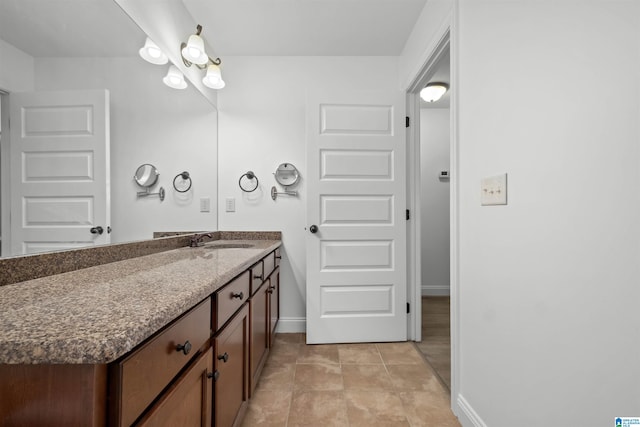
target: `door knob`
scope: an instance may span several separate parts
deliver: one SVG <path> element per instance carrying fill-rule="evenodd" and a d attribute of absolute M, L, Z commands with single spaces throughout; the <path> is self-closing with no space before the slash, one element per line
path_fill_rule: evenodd
<path fill-rule="evenodd" d="M 309 229 L 310 232 L 314 234 L 317 233 L 318 229 L 318 226 L 316 225 L 311 225 Z"/>
<path fill-rule="evenodd" d="M 99 226 L 95 227 L 92 227 L 90 230 L 91 233 L 94 234 L 99 234 L 99 235 L 103 234 L 104 230 L 103 227 Z"/>

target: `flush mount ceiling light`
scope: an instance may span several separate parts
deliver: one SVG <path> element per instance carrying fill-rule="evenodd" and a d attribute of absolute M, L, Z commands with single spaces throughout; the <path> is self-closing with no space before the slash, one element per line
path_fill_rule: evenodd
<path fill-rule="evenodd" d="M 148 62 L 153 64 L 160 65 L 165 65 L 168 61 L 168 57 L 164 53 L 151 39 L 147 37 L 144 45 L 139 51 L 140 56 Z"/>
<path fill-rule="evenodd" d="M 427 84 L 427 86 L 420 91 L 420 97 L 426 102 L 436 102 L 445 94 L 449 87 L 449 85 L 445 83 L 437 82 L 432 82 Z"/>
<path fill-rule="evenodd" d="M 175 89 L 186 89 L 187 85 L 183 75 L 177 67 L 172 64 L 169 68 L 167 75 L 163 78 L 163 82 L 168 86 Z"/>

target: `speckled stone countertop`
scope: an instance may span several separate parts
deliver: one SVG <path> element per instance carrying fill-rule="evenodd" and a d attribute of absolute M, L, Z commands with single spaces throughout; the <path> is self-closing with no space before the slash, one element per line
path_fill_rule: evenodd
<path fill-rule="evenodd" d="M 164 326 L 201 301 L 282 244 L 279 240 L 216 240 L 196 249 L 187 247 L 64 273 L 0 287 L 0 363 L 55 364 L 103 364 L 116 360 Z M 252 245 L 250 248 L 215 248 L 228 243 Z"/>

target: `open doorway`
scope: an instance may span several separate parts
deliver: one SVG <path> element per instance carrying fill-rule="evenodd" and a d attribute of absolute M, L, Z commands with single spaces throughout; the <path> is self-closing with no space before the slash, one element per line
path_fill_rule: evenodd
<path fill-rule="evenodd" d="M 411 92 L 417 94 L 429 84 L 444 83 L 449 89 L 438 101 L 426 102 L 416 95 L 411 109 L 414 119 L 413 134 L 414 164 L 413 195 L 416 212 L 415 239 L 415 283 L 419 286 L 420 316 L 418 347 L 443 383 L 451 390 L 451 277 L 450 245 L 451 239 L 451 190 L 450 186 L 451 166 L 451 90 L 450 51 L 448 40 L 444 40 L 416 81 Z"/>

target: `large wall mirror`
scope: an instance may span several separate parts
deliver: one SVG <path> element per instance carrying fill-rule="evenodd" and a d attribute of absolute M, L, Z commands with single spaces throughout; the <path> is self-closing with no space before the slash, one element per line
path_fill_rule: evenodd
<path fill-rule="evenodd" d="M 179 91 L 165 86 L 162 81 L 170 65 L 154 65 L 143 61 L 138 52 L 147 37 L 113 0 L 1 0 L 0 5 L 0 117 L 2 125 L 0 136 L 0 196 L 2 257 L 102 244 L 148 239 L 157 231 L 217 230 L 217 114 L 214 107 L 193 86 Z M 76 142 L 85 134 L 99 133 L 98 125 L 90 129 L 72 129 L 71 135 L 63 135 L 64 121 L 55 121 L 44 131 L 37 125 L 25 128 L 21 123 L 20 132 L 8 130 L 8 116 L 21 104 L 24 94 L 48 94 L 49 98 L 40 107 L 22 111 L 22 116 L 37 117 L 40 112 L 58 106 L 57 95 L 70 93 L 74 96 L 79 93 L 103 94 L 96 105 L 106 105 L 103 112 L 97 107 L 88 112 L 77 108 L 71 112 L 82 119 L 89 114 L 104 115 L 104 132 L 108 142 L 102 154 L 84 151 L 70 155 Z M 155 165 L 159 173 L 157 184 L 168 189 L 165 200 L 136 197 L 138 187 L 133 178 L 137 167 L 147 163 Z M 50 191 L 72 187 L 99 174 L 101 165 L 105 165 L 103 194 L 94 201 L 71 195 L 56 200 Z M 189 171 L 193 184 L 187 193 L 174 192 L 170 181 L 180 171 Z M 31 137 L 47 147 L 37 152 L 24 149 L 17 155 L 14 146 L 22 138 Z M 11 218 L 12 206 L 18 203 L 24 205 L 19 218 Z M 200 212 L 200 199 L 210 199 L 210 212 Z M 89 231 L 97 225 L 112 231 L 101 235 Z M 26 236 L 14 237 L 16 225 L 26 229 Z M 85 170 L 79 177 L 68 172 L 76 167 Z M 96 219 L 105 205 L 106 216 Z M 27 171 L 16 173 L 16 163 Z M 15 185 L 26 187 L 16 192 Z M 54 237 L 44 239 L 46 233 Z"/>

